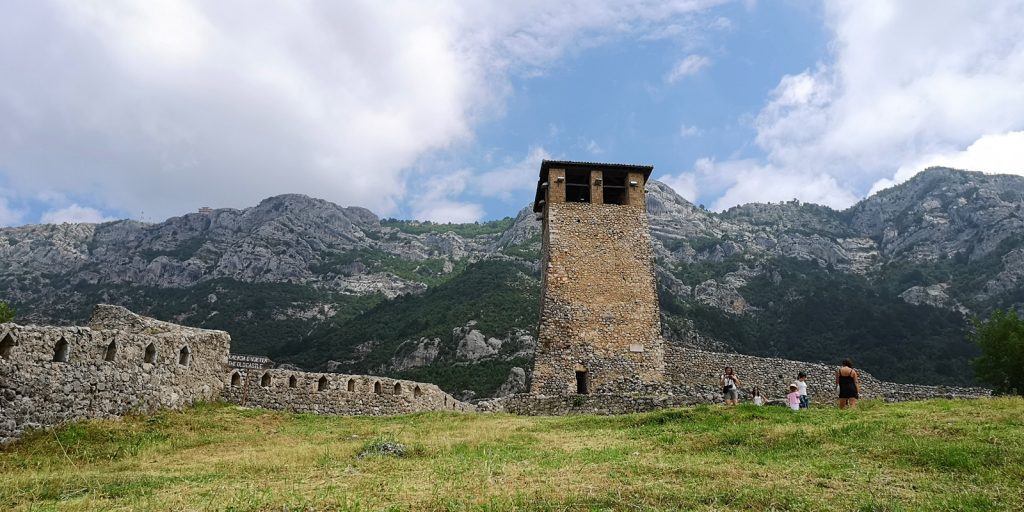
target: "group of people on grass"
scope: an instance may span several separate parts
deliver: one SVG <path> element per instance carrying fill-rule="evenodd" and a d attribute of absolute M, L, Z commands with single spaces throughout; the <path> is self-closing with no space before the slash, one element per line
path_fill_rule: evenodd
<path fill-rule="evenodd" d="M 838 395 L 838 408 L 843 409 L 855 406 L 859 397 L 860 383 L 858 372 L 854 368 L 850 359 L 844 359 L 835 375 L 835 382 Z M 789 385 L 786 397 L 786 405 L 794 411 L 808 408 L 809 404 L 805 372 L 799 372 L 795 380 Z M 735 405 L 739 403 L 739 397 L 741 382 L 732 366 L 726 366 L 720 378 L 725 405 Z M 765 399 L 758 386 L 754 386 L 750 392 L 753 404 L 759 406 L 764 405 Z"/>

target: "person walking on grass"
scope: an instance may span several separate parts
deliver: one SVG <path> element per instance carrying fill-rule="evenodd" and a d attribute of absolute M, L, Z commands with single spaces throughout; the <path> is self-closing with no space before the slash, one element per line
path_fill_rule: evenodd
<path fill-rule="evenodd" d="M 836 373 L 836 384 L 839 390 L 838 401 L 838 405 L 840 409 L 852 408 L 856 406 L 857 401 L 859 397 L 859 376 L 856 370 L 852 368 L 852 363 L 850 359 L 844 359 L 841 366 Z"/>
<path fill-rule="evenodd" d="M 796 411 L 800 411 L 800 398 L 797 386 L 794 384 L 789 385 L 789 392 L 787 395 L 787 404 L 791 410 Z"/>
<path fill-rule="evenodd" d="M 738 404 L 738 397 L 740 382 L 733 369 L 730 365 L 724 368 L 723 373 L 720 378 L 720 385 L 722 386 L 725 405 L 734 405 Z"/>
<path fill-rule="evenodd" d="M 801 371 L 797 374 L 797 379 L 794 383 L 797 387 L 800 403 L 800 409 L 807 409 L 809 406 L 809 400 L 807 392 L 806 373 Z"/>

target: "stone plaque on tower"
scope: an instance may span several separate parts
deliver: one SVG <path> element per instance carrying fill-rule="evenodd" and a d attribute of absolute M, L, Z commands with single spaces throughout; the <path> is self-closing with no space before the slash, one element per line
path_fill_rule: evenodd
<path fill-rule="evenodd" d="M 648 391 L 663 384 L 665 379 L 664 343 L 662 339 L 651 241 L 645 205 L 644 186 L 653 168 L 648 166 L 558 161 L 544 161 L 541 166 L 534 209 L 542 218 L 542 301 L 536 354 L 530 392 L 544 394 L 626 393 Z"/>

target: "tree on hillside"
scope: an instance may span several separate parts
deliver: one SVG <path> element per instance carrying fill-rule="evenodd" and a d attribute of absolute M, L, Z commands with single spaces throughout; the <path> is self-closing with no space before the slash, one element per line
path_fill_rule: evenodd
<path fill-rule="evenodd" d="M 998 393 L 1024 394 L 1024 322 L 1013 310 L 1006 312 L 997 309 L 988 320 L 976 320 L 974 332 L 970 338 L 982 349 L 983 355 L 972 362 L 972 366 L 979 381 L 991 385 Z"/>
<path fill-rule="evenodd" d="M 10 322 L 14 321 L 15 313 L 14 309 L 9 306 L 7 302 L 0 301 L 0 323 Z"/>

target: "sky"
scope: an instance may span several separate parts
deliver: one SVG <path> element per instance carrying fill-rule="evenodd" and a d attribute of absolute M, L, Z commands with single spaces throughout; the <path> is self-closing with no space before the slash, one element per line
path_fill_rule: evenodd
<path fill-rule="evenodd" d="M 99 222 L 121 218 L 158 221 L 205 206 L 243 208 L 280 193 L 302 193 L 347 206 L 365 206 L 380 216 L 449 222 L 483 221 L 513 215 L 531 201 L 541 159 L 652 164 L 655 176 L 689 200 L 719 211 L 743 203 L 796 199 L 842 208 L 935 164 L 993 173 L 1024 173 L 1024 3 L 1019 0 L 925 1 L 581 0 L 551 1 L 145 0 L 0 0 L 0 227 L 36 223 Z"/>

